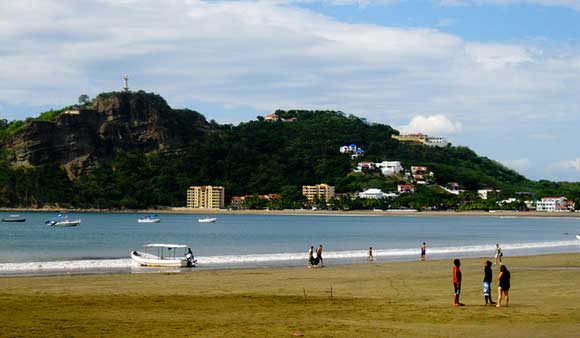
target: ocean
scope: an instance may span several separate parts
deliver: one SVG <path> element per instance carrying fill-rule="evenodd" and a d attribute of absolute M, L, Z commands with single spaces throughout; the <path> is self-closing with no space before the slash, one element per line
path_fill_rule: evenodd
<path fill-rule="evenodd" d="M 0 276 L 50 274 L 126 272 L 153 272 L 166 270 L 136 267 L 129 257 L 130 251 L 149 243 L 187 244 L 192 248 L 201 269 L 249 267 L 267 267 L 305 265 L 308 247 L 323 244 L 325 265 L 365 262 L 370 245 L 377 261 L 418 260 L 420 243 L 427 242 L 427 259 L 444 258 L 493 257 L 495 244 L 500 243 L 506 259 L 510 256 L 570 252 L 580 252 L 580 241 L 575 238 L 576 233 L 580 233 L 580 218 L 483 217 L 375 216 L 331 215 L 240 215 L 216 213 L 217 223 L 198 223 L 197 219 L 208 215 L 176 214 L 160 214 L 161 223 L 138 223 L 139 214 L 103 213 L 81 213 L 68 215 L 70 219 L 79 218 L 83 221 L 79 227 L 63 228 L 51 227 L 44 224 L 55 213 L 19 213 L 28 220 L 24 223 L 0 223 Z M 6 217 L 9 213 L 1 213 L 0 218 Z"/>

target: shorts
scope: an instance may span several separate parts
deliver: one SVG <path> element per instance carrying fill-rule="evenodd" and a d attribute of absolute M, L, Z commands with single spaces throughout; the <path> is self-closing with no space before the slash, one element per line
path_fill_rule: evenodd
<path fill-rule="evenodd" d="M 484 296 L 490 296 L 491 294 L 491 286 L 489 282 L 483 282 L 483 292 Z"/>
<path fill-rule="evenodd" d="M 453 283 L 454 287 L 454 294 L 456 295 L 460 295 L 461 289 L 460 284 L 456 283 Z"/>

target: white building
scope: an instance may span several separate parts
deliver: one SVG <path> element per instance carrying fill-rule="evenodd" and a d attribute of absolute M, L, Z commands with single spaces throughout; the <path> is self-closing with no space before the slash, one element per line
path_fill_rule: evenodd
<path fill-rule="evenodd" d="M 563 211 L 569 211 L 566 197 L 561 196 L 559 197 L 545 197 L 540 200 L 536 202 L 536 211 L 544 211 L 548 212 Z"/>
<path fill-rule="evenodd" d="M 359 193 L 358 192 L 358 197 L 364 199 L 382 199 L 387 197 L 387 194 L 383 192 L 383 191 L 379 189 L 371 188 Z"/>
<path fill-rule="evenodd" d="M 495 192 L 499 192 L 499 190 L 489 189 L 481 189 L 477 191 L 480 198 L 486 200 L 488 199 L 489 194 Z"/>
<path fill-rule="evenodd" d="M 391 175 L 400 173 L 403 169 L 403 168 L 400 161 L 384 161 L 380 163 L 376 163 L 376 167 L 380 168 L 383 175 L 388 176 L 386 175 Z"/>
<path fill-rule="evenodd" d="M 424 143 L 426 146 L 437 147 L 445 147 L 450 144 L 449 143 L 447 139 L 443 137 L 426 137 Z"/>

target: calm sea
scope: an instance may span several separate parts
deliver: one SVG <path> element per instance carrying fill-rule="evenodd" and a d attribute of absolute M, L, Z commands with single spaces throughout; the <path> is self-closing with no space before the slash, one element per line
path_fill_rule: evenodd
<path fill-rule="evenodd" d="M 324 244 L 325 264 L 345 264 L 365 261 L 369 246 L 373 247 L 375 255 L 379 261 L 396 260 L 414 260 L 418 258 L 420 244 L 426 241 L 428 258 L 440 258 L 493 256 L 495 243 L 500 243 L 506 256 L 566 252 L 580 252 L 580 241 L 575 238 L 576 233 L 580 233 L 580 218 L 444 217 L 400 216 L 335 216 L 217 215 L 217 223 L 197 223 L 201 215 L 161 214 L 162 223 L 137 223 L 140 215 L 91 213 L 69 214 L 69 218 L 82 218 L 82 225 L 72 228 L 58 228 L 46 226 L 44 221 L 56 215 L 51 213 L 20 213 L 28 220 L 24 223 L 0 223 L 0 275 L 50 273 L 129 271 L 148 271 L 133 266 L 128 253 L 146 243 L 162 243 L 185 244 L 191 246 L 201 268 L 301 265 L 306 264 L 306 253 L 310 245 Z"/>

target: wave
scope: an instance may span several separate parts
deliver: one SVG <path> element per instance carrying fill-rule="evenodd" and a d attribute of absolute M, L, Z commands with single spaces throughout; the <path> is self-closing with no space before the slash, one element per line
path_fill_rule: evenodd
<path fill-rule="evenodd" d="M 131 270 L 139 267 L 129 258 L 119 259 L 92 259 L 34 262 L 0 263 L 0 274 L 21 273 L 50 273 L 74 271 L 98 271 Z M 288 253 L 205 256 L 196 256 L 201 268 L 246 266 L 273 265 L 277 263 L 306 261 L 306 253 Z M 434 255 L 440 257 L 445 257 L 453 255 L 487 254 L 492 255 L 495 249 L 495 244 L 451 247 L 428 247 L 428 255 Z M 504 252 L 513 252 L 554 248 L 563 247 L 580 246 L 580 240 L 564 241 L 501 244 Z M 325 252 L 323 257 L 328 260 L 356 261 L 367 257 L 367 250 L 353 250 L 349 251 L 334 251 Z M 392 258 L 405 258 L 418 256 L 418 248 L 402 248 L 398 249 L 374 249 L 373 253 L 375 257 Z"/>

